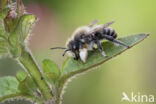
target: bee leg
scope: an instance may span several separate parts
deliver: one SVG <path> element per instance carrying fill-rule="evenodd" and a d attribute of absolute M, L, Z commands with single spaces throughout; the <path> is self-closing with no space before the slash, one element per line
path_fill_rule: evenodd
<path fill-rule="evenodd" d="M 96 48 L 94 47 L 92 47 L 92 50 L 96 50 Z"/>
<path fill-rule="evenodd" d="M 78 60 L 79 58 L 79 54 L 76 52 L 74 52 L 75 55 L 74 60 Z"/>
<path fill-rule="evenodd" d="M 76 56 L 75 58 L 74 56 L 74 60 L 78 60 L 80 58 Z"/>
<path fill-rule="evenodd" d="M 97 40 L 96 42 L 97 46 L 99 49 L 101 53 L 104 57 L 108 57 L 103 50 L 102 46 L 101 45 L 100 41 Z"/>
<path fill-rule="evenodd" d="M 92 50 L 93 50 L 97 49 L 94 47 L 95 42 L 93 42 L 91 48 L 92 46 Z"/>
<path fill-rule="evenodd" d="M 96 43 L 92 42 L 89 44 L 88 45 L 87 49 L 88 47 L 88 50 L 95 50 L 94 44 Z"/>
<path fill-rule="evenodd" d="M 123 46 L 127 48 L 129 48 L 131 47 L 118 40 L 115 40 L 112 36 L 106 35 L 104 35 L 104 37 L 105 39 L 115 43 Z"/>
<path fill-rule="evenodd" d="M 96 49 L 93 44 L 92 49 L 95 50 Z"/>

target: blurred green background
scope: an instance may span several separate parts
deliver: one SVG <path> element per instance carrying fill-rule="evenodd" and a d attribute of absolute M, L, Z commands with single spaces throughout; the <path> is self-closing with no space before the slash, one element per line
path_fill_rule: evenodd
<path fill-rule="evenodd" d="M 74 30 L 79 26 L 86 25 L 95 19 L 100 20 L 100 24 L 113 20 L 117 21 L 112 26 L 117 32 L 119 37 L 125 36 L 133 34 L 144 33 L 150 33 L 150 37 L 149 37 L 138 45 L 118 56 L 112 60 L 107 62 L 99 67 L 98 69 L 90 72 L 75 79 L 70 83 L 69 83 L 64 95 L 63 96 L 63 104 L 128 104 L 128 102 L 121 102 L 122 92 L 126 92 L 129 96 L 131 92 L 149 95 L 151 94 L 156 96 L 156 85 L 155 81 L 156 77 L 156 16 L 156 0 L 24 0 L 26 8 L 29 13 L 34 13 L 38 17 L 38 21 L 35 27 L 29 40 L 29 47 L 40 66 L 42 66 L 41 62 L 45 58 L 49 58 L 53 60 L 61 66 L 61 64 L 66 58 L 61 56 L 62 52 L 61 50 L 57 50 L 53 51 L 49 50 L 50 47 L 59 46 L 65 46 L 66 41 L 71 35 Z M 14 61 L 9 58 L 5 58 L 0 59 L 0 77 L 10 75 L 14 75 L 18 70 L 22 70 L 18 63 Z"/>

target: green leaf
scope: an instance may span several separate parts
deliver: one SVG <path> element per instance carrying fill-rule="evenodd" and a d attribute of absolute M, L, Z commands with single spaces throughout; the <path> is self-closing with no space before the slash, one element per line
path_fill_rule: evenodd
<path fill-rule="evenodd" d="M 16 13 L 12 10 L 10 10 L 4 19 L 4 22 L 5 30 L 10 33 L 14 32 L 17 27 L 18 22 L 19 24 L 19 19 L 16 15 Z"/>
<path fill-rule="evenodd" d="M 6 21 L 8 23 L 9 31 L 11 32 L 10 39 L 10 43 L 15 44 L 15 41 L 16 43 L 20 42 L 24 43 L 24 39 L 29 35 L 27 34 L 30 34 L 32 27 L 36 19 L 37 18 L 33 15 L 26 14 L 24 15 L 19 18 L 14 19 L 10 19 L 10 17 L 6 18 L 5 23 L 6 25 Z M 10 31 L 11 28 L 12 31 Z M 17 40 L 18 42 L 16 42 Z"/>
<path fill-rule="evenodd" d="M 0 12 L 0 38 L 3 39 L 7 39 L 8 34 L 5 30 L 4 22 L 4 18 L 5 18 L 9 10 L 8 8 L 4 9 Z"/>
<path fill-rule="evenodd" d="M 28 76 L 29 77 L 27 77 L 21 82 L 20 82 L 19 86 L 19 90 L 23 93 L 28 95 L 33 96 L 34 94 L 37 90 L 37 86 L 33 80 Z"/>
<path fill-rule="evenodd" d="M 18 97 L 20 98 L 14 98 L 7 100 L 4 101 L 0 104 L 34 104 L 33 101 L 24 99 L 25 98 Z"/>
<path fill-rule="evenodd" d="M 0 0 L 0 12 L 7 7 L 7 6 L 10 2 L 10 0 Z"/>
<path fill-rule="evenodd" d="M 8 47 L 8 42 L 0 39 L 0 48 L 4 48 Z"/>
<path fill-rule="evenodd" d="M 28 96 L 27 96 L 20 94 L 12 94 L 14 95 L 5 96 L 7 97 L 0 98 L 0 104 L 34 104 L 33 101 L 34 103 L 34 99 L 33 99 Z"/>
<path fill-rule="evenodd" d="M 28 14 L 24 14 L 26 15 L 21 16 L 18 26 L 17 25 L 16 35 L 19 35 L 17 34 L 21 35 L 23 41 L 28 35 L 29 35 L 32 29 L 34 22 L 35 24 L 36 18 L 34 15 Z"/>
<path fill-rule="evenodd" d="M 0 39 L 0 56 L 3 56 L 8 54 L 8 42 L 1 38 Z"/>
<path fill-rule="evenodd" d="M 128 49 L 122 46 L 116 45 L 113 44 L 113 43 L 106 41 L 108 42 L 103 42 L 102 45 L 105 52 L 108 56 L 107 58 L 104 58 L 99 51 L 100 50 L 90 51 L 88 57 L 86 64 L 85 62 L 84 64 L 83 62 L 79 60 L 79 61 L 74 60 L 73 58 L 69 58 L 64 62 L 62 70 L 62 75 L 65 76 L 69 77 L 79 73 L 81 73 L 85 71 L 87 71 L 93 68 L 102 64 L 106 61 L 107 61 L 123 52 Z M 125 44 L 130 46 L 131 47 L 135 45 L 146 38 L 149 35 L 147 34 L 139 34 L 137 35 L 133 35 L 121 38 L 119 38 L 119 40 L 125 43 Z"/>
<path fill-rule="evenodd" d="M 43 60 L 42 64 L 43 62 L 43 69 L 45 73 L 47 73 L 51 72 L 56 74 L 57 75 L 61 74 L 60 73 L 60 71 L 57 65 L 58 64 L 56 64 L 52 61 L 48 59 L 44 59 L 46 60 Z"/>
<path fill-rule="evenodd" d="M 23 15 L 23 17 L 22 15 L 18 21 L 17 25 L 15 29 L 11 34 L 9 37 L 9 42 L 11 46 L 9 49 L 10 49 L 10 53 L 14 56 L 12 57 L 19 57 L 21 54 L 21 47 L 25 45 L 24 41 L 25 39 L 28 35 L 29 34 L 30 34 L 31 29 L 36 19 L 37 18 L 33 15 Z"/>
<path fill-rule="evenodd" d="M 27 79 L 25 78 L 29 75 L 25 72 L 23 71 L 18 71 L 16 75 L 17 80 L 20 82 L 21 82 L 25 79 Z"/>
<path fill-rule="evenodd" d="M 0 47 L 0 56 L 6 55 L 7 51 L 5 48 Z"/>
<path fill-rule="evenodd" d="M 15 77 L 7 76 L 9 77 L 4 77 L 0 78 L 0 97 L 6 96 L 11 94 L 15 94 L 19 92 L 18 87 L 19 83 Z"/>
<path fill-rule="evenodd" d="M 3 20 L 6 16 L 8 12 L 10 9 L 8 8 L 6 8 L 1 11 L 0 12 L 0 20 Z"/>
<path fill-rule="evenodd" d="M 9 45 L 9 51 L 12 57 L 15 58 L 19 57 L 21 54 L 21 45 L 20 45 L 17 43 L 13 44 L 15 45 Z M 16 40 L 16 42 L 17 42 L 17 41 Z"/>
<path fill-rule="evenodd" d="M 0 39 L 0 54 L 3 53 L 8 53 L 8 48 L 7 50 L 8 46 L 8 42 L 5 41 Z"/>
<path fill-rule="evenodd" d="M 53 72 L 47 72 L 43 74 L 46 81 L 47 81 L 51 84 L 54 84 L 58 81 L 59 77 L 58 75 Z"/>

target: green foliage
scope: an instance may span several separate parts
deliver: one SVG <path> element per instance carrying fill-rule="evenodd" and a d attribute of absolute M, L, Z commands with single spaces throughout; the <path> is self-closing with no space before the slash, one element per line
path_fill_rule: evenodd
<path fill-rule="evenodd" d="M 7 6 L 6 5 L 10 3 L 10 0 L 0 0 L 0 33 L 0 53 L 8 53 L 8 49 L 9 51 L 9 53 L 14 57 L 19 57 L 21 54 L 21 48 L 25 45 L 24 41 L 26 38 L 30 33 L 34 23 L 35 23 L 36 19 L 37 18 L 33 15 L 29 14 L 24 14 L 24 7 L 22 2 L 20 1 L 22 0 L 18 0 L 18 3 L 16 4 L 17 8 L 10 8 Z M 5 45 L 4 47 L 4 43 L 5 41 Z"/>
<path fill-rule="evenodd" d="M 1 104 L 34 104 L 32 100 L 21 96 L 17 96 L 19 97 L 15 97 L 9 98 L 7 99 L 2 101 Z"/>
<path fill-rule="evenodd" d="M 30 33 L 32 29 L 34 22 L 35 24 L 36 18 L 35 16 L 31 14 L 28 14 L 26 15 L 21 16 L 19 24 L 17 28 L 17 33 L 15 34 L 19 34 L 22 35 L 23 42 L 26 38 Z"/>
<path fill-rule="evenodd" d="M 14 24 L 16 27 L 14 31 L 11 33 L 10 38 L 10 43 L 14 44 L 16 41 L 20 42 L 20 43 L 24 42 L 25 38 L 28 36 L 31 31 L 31 29 L 36 19 L 37 18 L 33 15 L 30 15 L 29 14 L 21 16 L 18 20 L 18 24 L 16 26 L 15 23 Z"/>
<path fill-rule="evenodd" d="M 46 60 L 43 60 L 43 70 L 46 74 L 47 71 L 47 73 L 51 72 L 56 74 L 57 75 L 61 74 L 60 73 L 60 71 L 57 65 L 58 64 L 56 64 L 52 61 L 48 59 L 44 59 Z"/>
<path fill-rule="evenodd" d="M 37 91 L 37 87 L 33 80 L 32 81 L 31 77 L 27 76 L 22 82 L 21 81 L 18 87 L 21 92 L 28 95 L 33 96 L 36 91 Z"/>
<path fill-rule="evenodd" d="M 8 6 L 11 2 L 11 0 L 0 0 L 0 12 Z"/>
<path fill-rule="evenodd" d="M 8 43 L 4 40 L 0 40 L 0 54 L 6 54 L 8 52 L 7 49 Z"/>
<path fill-rule="evenodd" d="M 56 83 L 58 81 L 59 77 L 58 75 L 52 72 L 47 72 L 43 74 L 43 75 L 46 80 L 47 81 L 52 84 Z"/>
<path fill-rule="evenodd" d="M 10 9 L 6 8 L 0 11 L 0 56 L 7 54 L 8 52 L 7 48 L 8 46 L 7 38 L 8 34 L 5 30 L 4 32 L 5 29 L 4 22 L 3 20 L 7 14 L 9 10 Z"/>
<path fill-rule="evenodd" d="M 19 91 L 18 87 L 19 83 L 15 77 L 7 76 L 9 77 L 4 77 L 0 78 L 0 97 L 6 96 L 11 94 L 15 94 L 19 92 Z"/>
<path fill-rule="evenodd" d="M 8 8 L 6 8 L 0 11 L 0 18 L 1 20 L 5 18 L 7 14 L 10 9 Z"/>
<path fill-rule="evenodd" d="M 5 54 L 9 54 L 19 62 L 25 69 L 28 73 L 20 71 L 16 74 L 16 78 L 14 77 L 8 77 L 0 78 L 0 102 L 7 104 L 30 104 L 33 100 L 37 100 L 39 103 L 48 102 L 55 102 L 55 104 L 59 104 L 61 97 L 63 89 L 67 80 L 76 75 L 95 68 L 100 65 L 128 49 L 121 46 L 114 45 L 113 43 L 107 41 L 102 43 L 103 48 L 108 56 L 107 58 L 104 58 L 98 50 L 90 51 L 88 55 L 87 61 L 88 62 L 84 63 L 80 60 L 77 61 L 72 58 L 68 58 L 63 64 L 61 71 L 59 68 L 54 62 L 48 59 L 43 60 L 42 64 L 43 68 L 43 75 L 40 71 L 40 68 L 34 60 L 30 52 L 27 50 L 26 43 L 24 42 L 31 32 L 32 27 L 36 20 L 35 16 L 31 14 L 26 14 L 24 11 L 24 6 L 21 0 L 16 0 L 16 7 L 12 9 L 7 6 L 10 2 L 10 0 L 0 0 L 0 55 Z M 146 34 L 140 34 L 136 35 L 132 35 L 127 37 L 120 38 L 119 40 L 130 46 L 130 48 L 144 39 L 149 35 Z M 28 97 L 32 100 L 27 100 Z"/>
<path fill-rule="evenodd" d="M 26 79 L 27 75 L 28 76 L 26 72 L 22 71 L 18 71 L 16 75 L 17 80 L 20 82 L 21 82 Z"/>
<path fill-rule="evenodd" d="M 26 14 L 24 11 L 24 6 L 21 0 L 17 0 L 17 2 L 15 6 L 15 8 L 10 6 L 11 0 L 0 0 L 0 55 L 9 54 L 14 58 L 17 58 L 21 56 L 22 49 L 25 49 L 26 47 L 25 40 L 26 38 L 30 33 L 34 23 L 35 23 L 36 19 L 36 18 L 34 15 L 30 14 Z M 37 89 L 36 83 L 31 77 L 31 76 L 24 72 L 21 71 L 17 73 L 16 78 L 14 77 L 5 77 L 0 79 L 0 100 L 6 99 L 6 104 L 7 102 L 6 98 L 10 103 L 13 103 L 20 98 L 18 98 L 12 101 L 10 99 L 10 102 L 9 99 L 10 97 L 14 97 L 18 95 L 21 96 L 21 94 L 27 95 L 27 97 L 34 96 L 35 96 Z"/>
<path fill-rule="evenodd" d="M 14 31 L 10 33 L 9 40 L 10 46 L 11 44 L 10 50 L 11 54 L 15 57 L 17 57 L 21 55 L 21 50 L 22 46 L 26 45 L 25 44 L 24 41 L 29 34 L 34 23 L 36 19 L 37 18 L 33 15 L 25 15 L 21 16 L 18 20 L 18 24 L 17 24 L 15 29 Z M 15 22 L 14 24 L 16 24 Z"/>
<path fill-rule="evenodd" d="M 42 65 L 43 63 L 42 67 L 43 65 L 44 77 L 49 83 L 53 84 L 57 81 L 58 81 L 60 73 L 60 70 L 58 66 L 56 65 L 58 64 L 56 64 L 52 61 L 48 59 L 44 59 L 46 60 L 43 60 Z"/>

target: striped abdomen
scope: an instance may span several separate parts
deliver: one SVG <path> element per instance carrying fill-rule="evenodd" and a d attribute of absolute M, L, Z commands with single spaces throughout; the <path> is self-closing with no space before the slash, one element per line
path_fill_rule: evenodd
<path fill-rule="evenodd" d="M 101 31 L 102 35 L 108 35 L 113 37 L 114 39 L 117 38 L 117 34 L 114 29 L 113 29 L 109 27 L 107 28 L 105 28 Z"/>
<path fill-rule="evenodd" d="M 93 37 L 96 39 L 101 40 L 105 38 L 104 34 L 105 35 L 112 36 L 114 39 L 117 38 L 117 32 L 116 34 L 115 30 L 111 29 L 113 28 L 107 27 L 109 28 L 105 28 L 100 31 L 101 32 L 96 32 Z"/>

